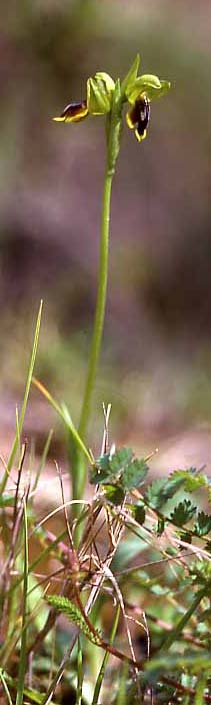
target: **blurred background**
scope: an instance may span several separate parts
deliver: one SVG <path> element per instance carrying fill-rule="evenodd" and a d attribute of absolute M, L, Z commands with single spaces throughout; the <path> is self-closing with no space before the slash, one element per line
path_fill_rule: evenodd
<path fill-rule="evenodd" d="M 179 0 L 175 3 L 162 0 L 24 0 L 19 7 L 13 0 L 3 7 L 0 38 L 1 54 L 0 70 L 1 82 L 0 298 L 1 332 L 0 357 L 1 421 L 0 448 L 4 450 L 15 423 L 15 404 L 21 402 L 39 301 L 44 298 L 44 311 L 36 374 L 59 400 L 65 400 L 76 423 L 80 412 L 95 304 L 105 147 L 103 118 L 89 119 L 72 126 L 55 124 L 51 118 L 59 114 L 67 103 L 85 98 L 86 78 L 99 70 L 124 78 L 138 50 L 141 56 L 141 73 L 153 73 L 173 83 L 168 96 L 152 104 L 152 115 L 147 139 L 140 145 L 125 124 L 118 167 L 113 189 L 109 287 L 103 351 L 98 375 L 89 442 L 95 451 L 100 449 L 102 429 L 102 401 L 112 403 L 111 434 L 117 443 L 131 443 L 139 453 L 159 446 L 160 453 L 154 462 L 161 468 L 181 465 L 210 463 L 211 379 L 211 202 L 210 198 L 211 106 L 210 78 L 211 64 L 210 32 L 211 6 L 209 1 Z M 64 455 L 64 440 L 57 420 L 37 391 L 33 390 L 26 423 L 26 433 L 35 436 L 38 447 L 43 444 L 50 424 L 55 427 L 56 454 Z"/>

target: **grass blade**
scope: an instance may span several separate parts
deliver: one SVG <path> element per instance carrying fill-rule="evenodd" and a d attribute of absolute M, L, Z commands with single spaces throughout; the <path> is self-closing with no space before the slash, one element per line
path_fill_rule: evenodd
<path fill-rule="evenodd" d="M 103 681 L 107 664 L 110 654 L 107 652 L 105 652 L 102 662 L 102 663 L 96 682 L 93 696 L 92 705 L 97 705 L 99 696 Z M 109 644 L 112 645 L 115 637 L 118 625 L 120 612 L 120 605 L 118 605 L 110 637 Z"/>
<path fill-rule="evenodd" d="M 78 642 L 77 663 L 77 686 L 76 697 L 76 701 L 75 705 L 81 705 L 82 701 L 82 696 L 83 676 L 83 667 L 82 669 L 83 661 L 83 657 L 80 638 L 78 638 Z"/>
<path fill-rule="evenodd" d="M 93 465 L 93 459 L 91 455 L 82 440 L 77 430 L 74 425 L 68 410 L 64 403 L 61 407 L 58 402 L 54 399 L 50 393 L 46 388 L 40 381 L 33 377 L 33 383 L 45 397 L 60 417 L 64 423 L 66 427 L 71 433 L 73 437 L 78 448 L 83 452 L 87 459 L 90 464 Z"/>
<path fill-rule="evenodd" d="M 24 564 L 23 589 L 23 601 L 22 624 L 21 644 L 20 651 L 20 658 L 18 680 L 18 686 L 16 700 L 16 705 L 22 705 L 23 701 L 24 691 L 24 684 L 26 667 L 27 659 L 27 650 L 26 646 L 27 638 L 27 601 L 28 579 L 28 535 L 27 514 L 27 510 L 25 498 L 24 499 Z"/>
<path fill-rule="evenodd" d="M 2 683 L 2 685 L 6 694 L 8 699 L 9 705 L 13 705 L 11 697 L 6 681 L 4 677 L 3 671 L 0 668 L 0 679 Z"/>
<path fill-rule="evenodd" d="M 28 400 L 32 379 L 36 357 L 37 350 L 40 330 L 41 320 L 43 301 L 41 300 L 37 318 L 34 338 L 31 356 L 29 366 L 27 379 L 26 384 L 24 397 L 17 430 L 12 448 L 7 465 L 7 469 L 4 474 L 0 487 L 0 495 L 4 490 L 7 482 L 8 476 L 12 468 L 18 446 L 19 441 L 19 437 L 22 431 Z"/>

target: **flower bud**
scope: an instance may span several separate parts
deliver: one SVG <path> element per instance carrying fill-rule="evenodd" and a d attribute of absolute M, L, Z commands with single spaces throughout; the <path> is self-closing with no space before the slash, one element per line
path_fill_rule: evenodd
<path fill-rule="evenodd" d="M 98 115 L 105 114 L 109 112 L 111 108 L 112 95 L 115 87 L 114 81 L 107 73 L 103 72 L 96 73 L 94 78 L 89 78 L 87 82 L 87 105 L 89 114 Z"/>

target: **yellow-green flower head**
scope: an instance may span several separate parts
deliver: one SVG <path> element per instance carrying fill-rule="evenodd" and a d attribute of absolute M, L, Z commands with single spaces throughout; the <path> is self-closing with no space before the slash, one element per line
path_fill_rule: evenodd
<path fill-rule="evenodd" d="M 56 122 L 67 122 L 69 123 L 78 122 L 87 116 L 88 114 L 93 115 L 102 115 L 110 112 L 111 108 L 112 94 L 114 90 L 115 86 L 113 79 L 105 72 L 98 72 L 94 77 L 87 80 L 87 93 L 86 100 L 76 103 L 71 103 L 66 106 L 60 116 L 53 118 Z"/>
<path fill-rule="evenodd" d="M 80 102 L 68 104 L 63 111 L 60 116 L 53 118 L 55 121 L 71 123 L 80 121 L 88 115 L 102 115 L 111 113 L 115 106 L 116 115 L 121 115 L 124 103 L 128 102 L 130 106 L 126 114 L 126 121 L 129 128 L 135 130 L 135 135 L 140 143 L 146 137 L 150 114 L 150 105 L 151 101 L 165 94 L 170 89 L 170 82 L 161 80 L 156 75 L 148 74 L 137 76 L 140 60 L 139 54 L 135 60 L 128 73 L 122 82 L 120 87 L 119 80 L 115 83 L 110 75 L 104 72 L 97 72 L 93 78 L 88 78 L 87 83 L 86 99 Z"/>
<path fill-rule="evenodd" d="M 107 73 L 103 72 L 96 73 L 94 78 L 89 78 L 87 82 L 87 105 L 89 113 L 93 115 L 101 115 L 110 112 L 113 92 L 115 88 L 115 84 L 112 78 Z"/>
<path fill-rule="evenodd" d="M 139 54 L 137 56 L 129 72 L 122 83 L 121 90 L 124 99 L 128 101 L 132 105 L 126 113 L 126 120 L 129 128 L 135 130 L 135 134 L 139 142 L 146 138 L 147 128 L 150 117 L 150 101 L 163 95 L 170 89 L 170 83 L 167 81 L 160 80 L 156 75 L 148 74 L 137 76 L 140 60 Z"/>

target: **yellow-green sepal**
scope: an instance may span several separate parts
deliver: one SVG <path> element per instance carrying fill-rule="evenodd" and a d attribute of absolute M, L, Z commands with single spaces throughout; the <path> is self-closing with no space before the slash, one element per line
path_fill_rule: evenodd
<path fill-rule="evenodd" d="M 140 56 L 138 53 L 129 71 L 121 83 L 121 96 L 123 97 L 127 97 L 130 90 L 133 86 L 137 77 L 139 67 L 140 63 Z"/>
<path fill-rule="evenodd" d="M 87 104 L 88 112 L 93 115 L 102 115 L 107 113 L 111 110 L 112 97 L 115 86 L 114 82 L 110 75 L 104 72 L 99 72 L 95 74 L 94 78 L 89 78 L 87 82 Z"/>
<path fill-rule="evenodd" d="M 152 100 L 161 96 L 168 92 L 170 88 L 170 82 L 164 80 L 160 80 L 157 76 L 149 74 L 144 74 L 136 79 L 134 83 L 130 88 L 127 93 L 128 102 L 129 101 L 132 105 L 141 94 L 146 94 L 148 100 Z"/>

